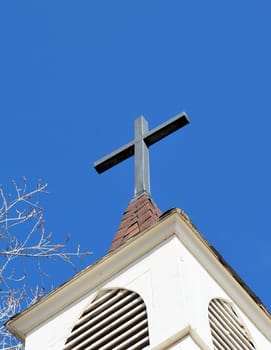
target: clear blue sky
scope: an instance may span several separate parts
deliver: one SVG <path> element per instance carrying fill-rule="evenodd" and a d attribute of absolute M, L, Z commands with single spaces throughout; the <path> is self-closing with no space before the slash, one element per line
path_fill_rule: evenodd
<path fill-rule="evenodd" d="M 183 208 L 199 230 L 217 249 L 271 310 L 271 231 L 270 227 L 271 169 L 270 159 L 271 139 L 271 94 L 270 90 L 271 68 L 271 4 L 269 0 L 211 1 L 194 0 L 78 1 L 17 1 L 0 2 L 0 51 L 1 184 L 8 189 L 13 178 L 19 180 L 25 175 L 33 185 L 39 177 L 49 184 L 50 194 L 43 199 L 48 231 L 53 231 L 56 241 L 64 240 L 67 233 L 72 234 L 72 244 L 79 242 L 84 250 L 93 250 L 93 255 L 78 266 L 82 267 L 105 255 L 124 211 L 133 195 L 133 160 L 130 159 L 101 175 L 97 174 L 92 166 L 94 161 L 133 139 L 133 124 L 136 117 L 142 114 L 148 119 L 151 129 L 184 110 L 190 117 L 190 125 L 151 147 L 151 185 L 153 198 L 162 211 L 175 207 Z M 56 284 L 63 282 L 73 272 L 62 266 L 51 272 Z"/>

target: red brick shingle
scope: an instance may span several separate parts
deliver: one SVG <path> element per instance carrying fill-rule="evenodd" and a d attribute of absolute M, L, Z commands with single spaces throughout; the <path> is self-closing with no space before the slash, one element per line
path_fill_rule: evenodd
<path fill-rule="evenodd" d="M 134 236 L 146 229 L 156 222 L 161 215 L 162 214 L 160 210 L 153 201 L 150 196 L 146 194 L 142 194 L 142 195 L 132 200 L 125 211 L 121 222 L 119 226 L 110 248 L 110 252 L 114 250 L 124 243 L 129 239 Z"/>

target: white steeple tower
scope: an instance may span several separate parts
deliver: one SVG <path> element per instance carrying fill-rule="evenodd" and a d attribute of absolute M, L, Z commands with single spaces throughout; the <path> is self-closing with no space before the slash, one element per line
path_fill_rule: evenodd
<path fill-rule="evenodd" d="M 271 350 L 271 315 L 252 292 L 215 250 L 208 243 L 193 225 L 187 215 L 179 209 L 174 209 L 162 214 L 151 198 L 149 192 L 145 190 L 137 193 L 125 212 L 108 254 L 95 264 L 91 265 L 37 303 L 8 322 L 7 327 L 24 342 L 26 350 L 138 350 L 142 349 L 159 350 L 165 349 L 192 350 Z"/>

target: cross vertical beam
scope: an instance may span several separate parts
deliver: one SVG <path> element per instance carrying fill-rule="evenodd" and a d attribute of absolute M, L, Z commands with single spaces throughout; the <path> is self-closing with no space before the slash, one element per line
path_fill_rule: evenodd
<path fill-rule="evenodd" d="M 185 113 L 180 113 L 171 119 L 150 131 L 148 129 L 148 124 L 145 118 L 141 116 L 135 120 L 135 131 L 134 140 L 99 160 L 94 163 L 94 167 L 99 174 L 109 169 L 119 163 L 134 155 L 135 157 L 135 187 L 134 192 L 136 197 L 145 192 L 150 194 L 150 181 L 149 158 L 149 152 L 148 148 L 153 144 L 159 141 L 165 137 L 188 124 L 189 120 Z"/>
<path fill-rule="evenodd" d="M 150 193 L 150 181 L 149 158 L 149 151 L 144 139 L 145 134 L 148 132 L 148 124 L 146 120 L 143 116 L 141 116 L 135 120 L 135 139 L 134 143 L 135 161 L 135 188 L 134 192 L 135 198 L 144 192 Z"/>

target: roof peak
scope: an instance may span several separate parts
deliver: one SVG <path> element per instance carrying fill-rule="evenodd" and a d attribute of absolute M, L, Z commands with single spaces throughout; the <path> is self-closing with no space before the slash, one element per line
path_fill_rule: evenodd
<path fill-rule="evenodd" d="M 111 251 L 115 250 L 121 245 L 128 241 L 132 237 L 143 231 L 148 228 L 158 220 L 162 213 L 148 193 L 144 192 L 143 193 L 133 198 L 130 202 L 127 208 L 124 213 L 120 224 L 111 245 L 110 250 Z"/>

